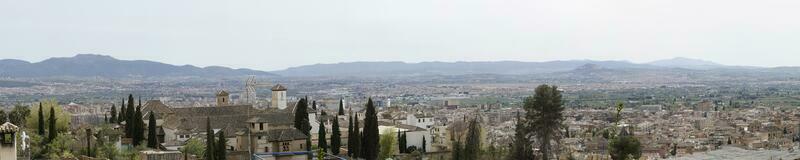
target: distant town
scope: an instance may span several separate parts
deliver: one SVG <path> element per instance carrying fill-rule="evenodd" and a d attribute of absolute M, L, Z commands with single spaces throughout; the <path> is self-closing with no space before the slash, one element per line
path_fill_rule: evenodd
<path fill-rule="evenodd" d="M 345 159 L 583 159 L 590 160 L 623 159 L 800 159 L 800 79 L 797 70 L 776 68 L 620 68 L 597 62 L 589 62 L 564 71 L 523 74 L 453 74 L 338 76 L 289 76 L 234 74 L 201 76 L 193 75 L 169 76 L 64 76 L 52 77 L 7 75 L 0 80 L 0 115 L 5 123 L 0 128 L 3 139 L 0 159 Z"/>

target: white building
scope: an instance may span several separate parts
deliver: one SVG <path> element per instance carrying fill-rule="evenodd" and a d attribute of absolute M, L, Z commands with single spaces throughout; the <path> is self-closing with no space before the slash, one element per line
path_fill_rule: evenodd
<path fill-rule="evenodd" d="M 5 124 L 0 125 L 0 160 L 16 160 L 17 158 L 16 142 L 15 133 L 19 131 L 18 127 L 8 122 L 3 123 Z"/>
<path fill-rule="evenodd" d="M 423 113 L 421 114 L 408 114 L 404 123 L 404 124 L 418 127 L 423 128 L 427 130 L 432 128 L 434 124 L 434 117 L 431 115 L 427 115 Z"/>
<path fill-rule="evenodd" d="M 287 97 L 286 92 L 287 94 L 287 88 L 282 85 L 278 84 L 271 89 L 272 91 L 271 107 L 281 109 L 286 109 L 287 107 Z"/>

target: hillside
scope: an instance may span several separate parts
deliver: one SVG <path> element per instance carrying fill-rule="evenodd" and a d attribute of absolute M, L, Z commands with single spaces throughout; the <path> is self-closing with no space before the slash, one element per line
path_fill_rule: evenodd
<path fill-rule="evenodd" d="M 79 77 L 94 76 L 118 78 L 127 76 L 148 77 L 193 76 L 215 77 L 255 75 L 256 76 L 277 76 L 268 72 L 246 69 L 234 69 L 225 67 L 213 66 L 201 68 L 189 65 L 178 66 L 174 65 L 151 61 L 139 60 L 120 60 L 109 56 L 89 54 L 80 54 L 73 57 L 66 57 L 52 58 L 39 62 L 33 63 L 25 61 L 10 59 L 0 60 L 0 76 L 5 77 L 47 77 L 70 76 Z"/>

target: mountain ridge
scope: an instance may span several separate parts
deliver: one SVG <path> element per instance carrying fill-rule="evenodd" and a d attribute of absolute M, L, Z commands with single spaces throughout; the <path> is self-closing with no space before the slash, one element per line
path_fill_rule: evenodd
<path fill-rule="evenodd" d="M 251 75 L 260 76 L 278 76 L 268 72 L 249 69 L 236 69 L 218 66 L 198 67 L 191 65 L 181 65 L 181 66 L 146 60 L 120 60 L 107 55 L 89 54 L 79 54 L 72 57 L 54 57 L 38 62 L 32 63 L 27 61 L 14 59 L 4 59 L 0 60 L 0 72 L 0 76 L 23 77 L 47 77 L 70 76 L 90 76 L 113 77 L 139 76 L 148 77 L 195 76 L 209 76 L 214 77 L 237 76 Z"/>

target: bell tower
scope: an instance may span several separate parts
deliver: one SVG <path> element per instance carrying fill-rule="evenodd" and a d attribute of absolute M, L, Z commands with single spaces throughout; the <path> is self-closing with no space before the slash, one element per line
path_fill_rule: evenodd
<path fill-rule="evenodd" d="M 230 100 L 229 93 L 223 90 L 221 90 L 216 94 L 216 98 L 217 106 L 226 106 L 230 104 L 229 102 Z"/>

